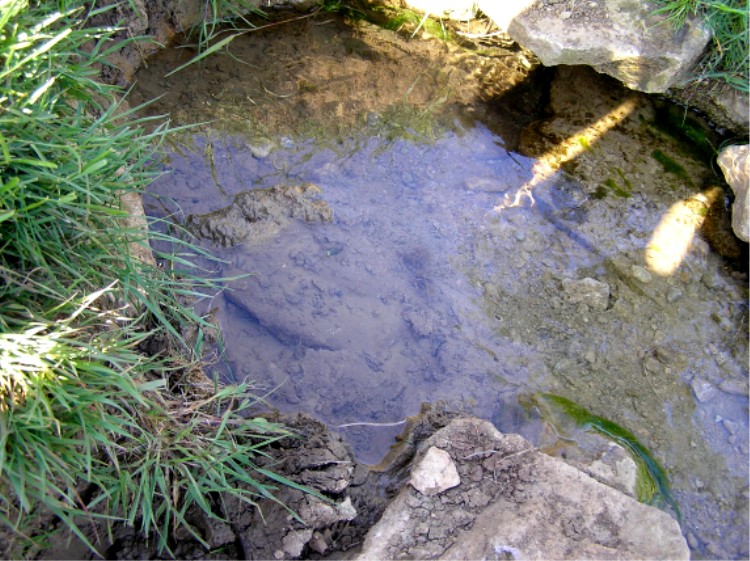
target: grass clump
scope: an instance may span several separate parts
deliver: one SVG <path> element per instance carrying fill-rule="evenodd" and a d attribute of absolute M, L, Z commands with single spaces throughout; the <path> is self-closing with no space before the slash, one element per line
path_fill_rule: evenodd
<path fill-rule="evenodd" d="M 724 81 L 736 89 L 745 92 L 750 90 L 749 78 L 750 62 L 750 44 L 748 38 L 748 22 L 750 11 L 747 0 L 660 0 L 661 7 L 656 11 L 667 15 L 668 22 L 676 29 L 681 28 L 688 17 L 699 14 L 712 32 L 712 47 L 701 63 L 698 79 L 711 78 Z"/>
<path fill-rule="evenodd" d="M 401 8 L 397 9 L 389 6 L 383 6 L 378 8 L 385 15 L 386 21 L 385 28 L 398 32 L 405 30 L 411 31 L 413 37 L 421 29 L 442 41 L 447 41 L 451 40 L 451 35 L 440 20 L 429 17 L 429 14 L 422 15 L 405 8 Z"/>
<path fill-rule="evenodd" d="M 216 518 L 207 496 L 224 492 L 252 505 L 259 497 L 272 498 L 273 482 L 294 485 L 257 465 L 268 444 L 290 434 L 284 427 L 249 417 L 255 401 L 247 386 L 205 390 L 198 400 L 192 389 L 174 393 L 186 375 L 200 370 L 202 334 L 211 326 L 188 305 L 215 286 L 187 271 L 183 253 L 196 249 L 163 233 L 161 238 L 181 251 L 156 255 L 164 267 L 134 257 L 134 248 L 150 246 L 144 230 L 128 225 L 128 213 L 120 208 L 121 195 L 142 190 L 155 175 L 149 163 L 165 131 L 162 127 L 146 135 L 140 120 L 118 103 L 118 89 L 97 82 L 100 65 L 106 64 L 106 44 L 116 29 L 88 26 L 87 19 L 102 12 L 88 12 L 73 4 L 0 0 L 0 364 L 0 521 L 23 537 L 33 538 L 32 523 L 52 513 L 92 549 L 99 530 L 117 522 L 137 526 L 145 536 L 157 536 L 159 548 L 168 548 L 174 528 L 187 527 L 186 512 L 196 507 Z M 186 325 L 198 326 L 194 345 L 189 345 L 182 335 Z M 155 339 L 161 341 L 157 352 L 145 354 L 143 348 Z"/>

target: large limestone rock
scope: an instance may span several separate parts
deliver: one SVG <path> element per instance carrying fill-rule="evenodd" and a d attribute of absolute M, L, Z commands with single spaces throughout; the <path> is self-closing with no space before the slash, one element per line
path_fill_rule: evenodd
<path fill-rule="evenodd" d="M 418 470 L 427 451 L 437 447 L 451 456 L 460 478 L 460 485 L 435 494 L 423 494 L 411 485 L 404 486 L 379 521 L 368 533 L 358 560 L 408 558 L 444 559 L 689 559 L 689 550 L 676 521 L 664 512 L 642 504 L 611 487 L 602 484 L 570 465 L 540 452 L 521 436 L 500 434 L 488 421 L 462 417 L 453 421 L 424 442 L 413 468 Z"/>
<path fill-rule="evenodd" d="M 750 241 L 750 227 L 749 216 L 750 212 L 748 196 L 748 190 L 750 183 L 750 145 L 734 145 L 722 149 L 718 158 L 718 163 L 721 168 L 727 182 L 733 190 L 735 195 L 735 200 L 732 207 L 732 229 L 739 238 L 745 241 Z"/>
<path fill-rule="evenodd" d="M 652 15 L 658 5 L 641 0 L 589 0 L 585 1 L 559 0 L 514 0 L 508 4 L 487 0 L 479 3 L 480 9 L 508 32 L 514 40 L 537 55 L 545 66 L 568 65 L 590 65 L 598 71 L 615 77 L 632 89 L 653 93 L 663 93 L 674 84 L 686 77 L 708 44 L 710 32 L 691 20 L 677 33 L 660 16 Z"/>

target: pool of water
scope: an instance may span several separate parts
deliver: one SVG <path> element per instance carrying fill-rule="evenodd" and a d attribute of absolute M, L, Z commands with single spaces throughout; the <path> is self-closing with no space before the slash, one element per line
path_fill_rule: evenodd
<path fill-rule="evenodd" d="M 423 402 L 439 402 L 493 421 L 503 431 L 518 432 L 538 442 L 540 421 L 519 405 L 519 395 L 542 390 L 560 394 L 632 431 L 667 470 L 685 519 L 684 530 L 694 558 L 742 558 L 748 555 L 748 299 L 746 269 L 717 254 L 698 225 L 714 212 L 713 172 L 654 128 L 654 101 L 614 87 L 608 79 L 564 70 L 556 92 L 533 95 L 516 84 L 512 91 L 529 102 L 548 99 L 549 112 L 532 114 L 479 88 L 484 106 L 461 98 L 458 111 L 443 87 L 457 87 L 445 65 L 392 60 L 404 45 L 381 57 L 373 49 L 398 42 L 380 31 L 366 50 L 367 35 L 360 29 L 345 37 L 346 25 L 301 27 L 309 51 L 294 51 L 290 63 L 281 59 L 283 33 L 242 48 L 245 60 L 258 48 L 257 73 L 222 58 L 209 79 L 199 70 L 179 88 L 153 77 L 181 62 L 174 51 L 148 69 L 146 86 L 167 86 L 173 101 L 157 110 L 216 118 L 215 124 L 181 135 L 166 151 L 163 168 L 169 172 L 153 183 L 145 200 L 148 214 L 180 221 L 228 207 L 244 191 L 313 183 L 334 217 L 328 222 L 289 221 L 273 235 L 224 247 L 205 238 L 196 241 L 221 261 L 196 260 L 211 276 L 233 278 L 199 306 L 213 314 L 224 332 L 223 356 L 210 368 L 228 382 L 253 381 L 274 408 L 312 413 L 345 436 L 363 462 L 378 463 L 401 429 L 397 422 L 418 412 Z M 431 84 L 412 112 L 398 113 L 382 98 L 389 75 L 402 100 L 419 84 Z M 359 121 L 357 131 L 336 127 L 308 134 L 288 134 L 290 121 L 308 123 L 322 116 L 330 124 Z M 449 125 L 432 127 L 421 118 L 438 105 L 446 105 Z M 274 69 L 289 71 L 297 80 L 273 83 L 273 73 L 261 64 L 273 52 Z M 682 162 L 684 175 L 671 174 L 659 163 L 665 154 Z M 207 83 L 214 102 L 188 94 Z M 375 76 L 383 66 L 378 84 L 363 84 L 357 76 Z M 315 48 L 343 48 L 317 57 Z"/>

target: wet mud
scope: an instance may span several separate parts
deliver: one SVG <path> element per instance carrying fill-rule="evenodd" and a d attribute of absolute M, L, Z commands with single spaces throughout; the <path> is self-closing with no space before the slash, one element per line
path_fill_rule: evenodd
<path fill-rule="evenodd" d="M 694 558 L 742 558 L 748 555 L 748 489 L 747 248 L 726 229 L 727 191 L 706 160 L 659 125 L 664 101 L 626 90 L 613 81 L 582 68 L 540 69 L 530 55 L 513 46 L 448 43 L 395 33 L 370 24 L 321 13 L 237 38 L 228 51 L 167 78 L 165 74 L 187 60 L 191 49 L 167 49 L 138 73 L 133 103 L 165 94 L 148 109 L 154 114 L 169 114 L 176 124 L 211 122 L 173 138 L 162 167 L 169 173 L 155 181 L 145 202 L 148 213 L 185 224 L 204 248 L 222 261 L 194 260 L 211 274 L 228 278 L 224 290 L 199 304 L 215 315 L 225 338 L 220 360 L 209 368 L 229 383 L 252 379 L 270 392 L 268 401 L 283 412 L 308 412 L 345 437 L 360 461 L 377 465 L 404 426 L 393 424 L 419 411 L 422 402 L 437 402 L 491 420 L 501 431 L 521 433 L 537 444 L 551 435 L 538 411 L 523 409 L 517 396 L 541 390 L 560 394 L 632 431 L 666 469 L 684 516 L 684 530 Z M 258 218 L 257 207 L 305 190 L 270 218 Z M 310 222 L 307 204 L 320 212 Z"/>

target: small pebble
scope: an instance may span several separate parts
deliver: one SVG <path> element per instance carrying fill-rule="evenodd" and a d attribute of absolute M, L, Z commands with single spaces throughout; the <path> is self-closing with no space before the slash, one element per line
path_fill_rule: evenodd
<path fill-rule="evenodd" d="M 734 435 L 739 427 L 739 423 L 732 421 L 728 419 L 724 419 L 723 418 L 722 423 L 725 429 L 732 435 Z"/>
<path fill-rule="evenodd" d="M 711 554 L 714 558 L 719 559 L 726 559 L 727 557 L 722 548 L 718 544 L 714 543 L 709 543 L 707 546 L 707 550 L 709 554 Z"/>
<path fill-rule="evenodd" d="M 717 391 L 715 387 L 709 382 L 696 377 L 691 383 L 694 394 L 697 400 L 702 403 L 709 401 L 716 395 Z"/>
<path fill-rule="evenodd" d="M 263 159 L 269 156 L 272 150 L 273 146 L 270 140 L 263 138 L 256 139 L 250 146 L 251 155 L 257 159 Z"/>
<path fill-rule="evenodd" d="M 718 278 L 714 275 L 710 273 L 706 273 L 701 277 L 701 281 L 704 286 L 710 289 L 714 289 L 719 287 L 719 282 Z"/>
<path fill-rule="evenodd" d="M 652 282 L 652 276 L 650 272 L 641 266 L 635 265 L 631 267 L 631 273 L 634 278 L 640 282 L 646 284 Z"/>
<path fill-rule="evenodd" d="M 378 126 L 381 122 L 381 117 L 378 113 L 374 112 L 369 112 L 367 115 L 367 122 L 368 126 L 373 127 L 374 127 Z"/>
<path fill-rule="evenodd" d="M 694 550 L 698 548 L 699 544 L 698 540 L 692 532 L 688 532 L 687 535 L 687 541 L 689 546 L 691 550 Z"/>
<path fill-rule="evenodd" d="M 673 303 L 681 298 L 683 295 L 682 291 L 672 286 L 666 293 L 666 299 L 668 303 Z"/>
<path fill-rule="evenodd" d="M 747 380 L 727 379 L 722 381 L 719 385 L 719 389 L 724 392 L 734 395 L 747 396 L 748 392 L 748 385 Z"/>

